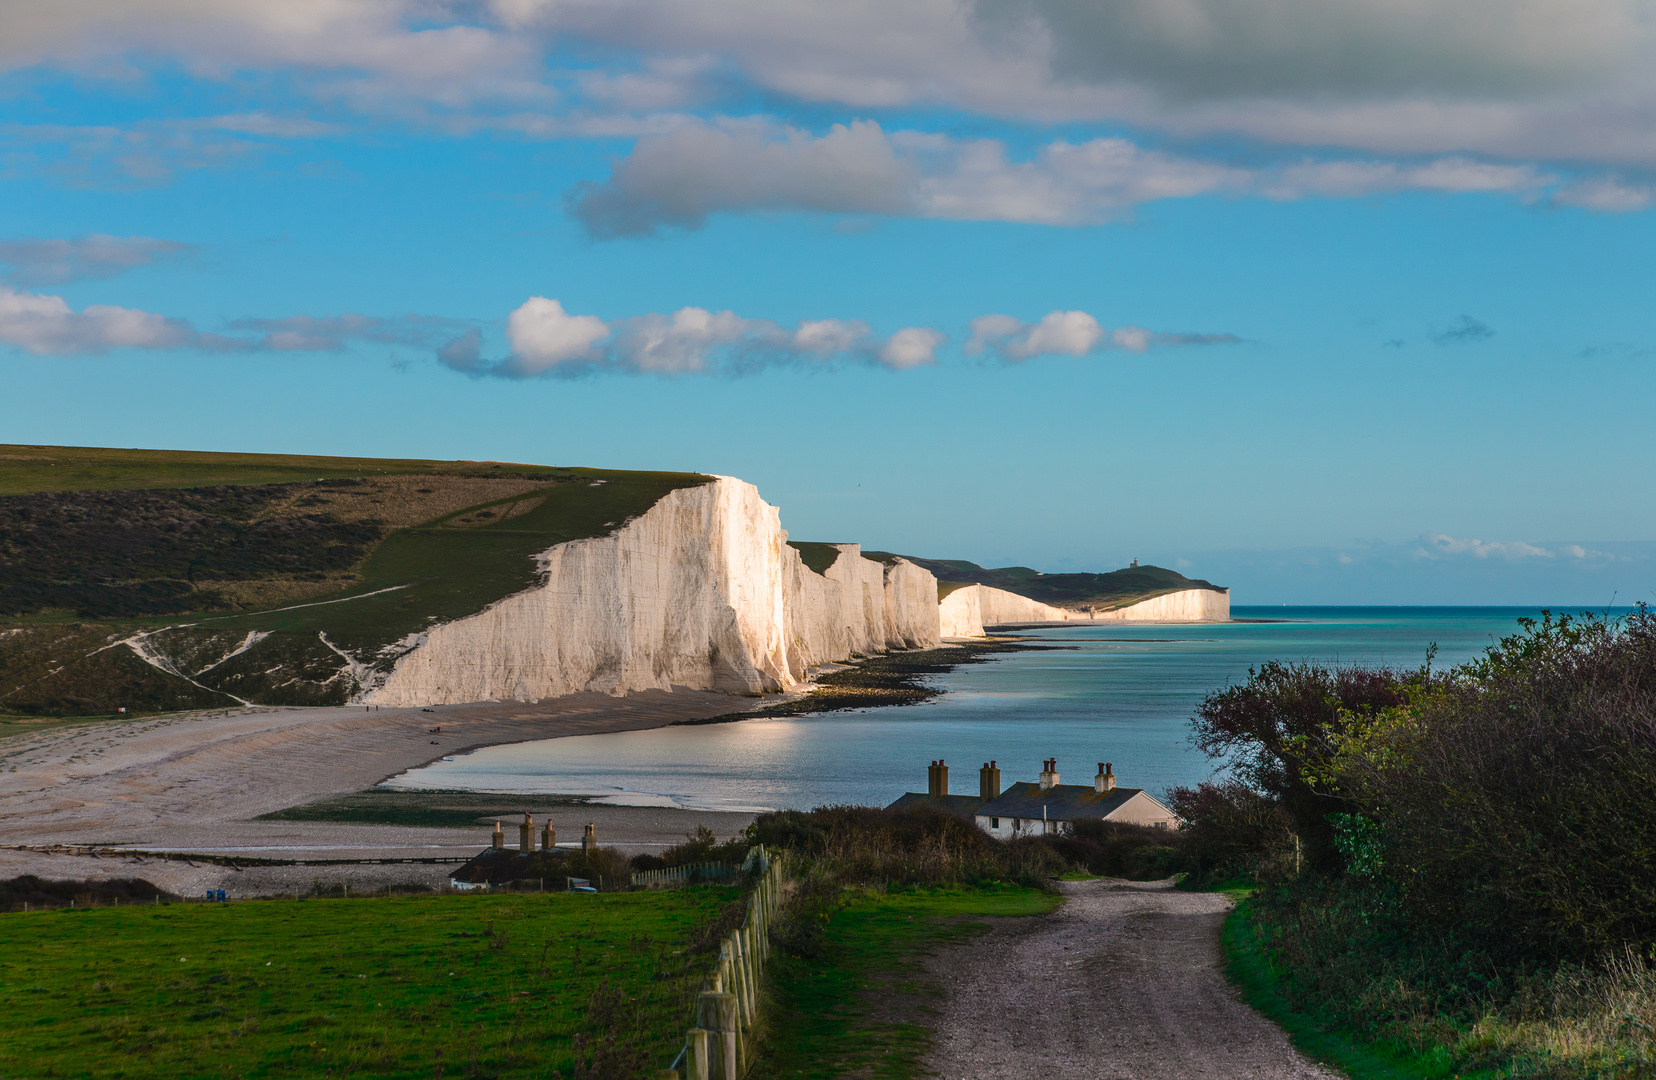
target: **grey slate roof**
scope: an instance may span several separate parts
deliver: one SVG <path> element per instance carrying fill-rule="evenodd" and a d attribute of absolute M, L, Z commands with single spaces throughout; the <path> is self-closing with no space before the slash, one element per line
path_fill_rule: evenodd
<path fill-rule="evenodd" d="M 900 809 L 915 805 L 924 804 L 934 806 L 945 811 L 969 818 L 972 817 L 983 800 L 977 796 L 957 795 L 950 795 L 934 798 L 924 793 L 908 792 L 887 807 L 887 809 Z"/>
<path fill-rule="evenodd" d="M 1043 816 L 1042 807 L 1046 809 L 1046 819 L 1056 821 L 1095 820 L 1104 819 L 1143 789 L 1117 787 L 1109 793 L 1100 794 L 1090 785 L 1058 785 L 1044 791 L 1035 782 L 1015 782 L 996 798 L 976 806 L 975 815 L 1040 820 Z"/>

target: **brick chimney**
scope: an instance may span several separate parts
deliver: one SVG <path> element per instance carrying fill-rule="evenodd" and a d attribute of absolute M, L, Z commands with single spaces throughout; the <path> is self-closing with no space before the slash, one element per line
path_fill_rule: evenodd
<path fill-rule="evenodd" d="M 595 835 L 595 827 L 593 823 L 589 823 L 585 826 L 585 830 L 582 842 L 582 851 L 584 855 L 590 855 L 596 850 L 597 846 Z"/>
<path fill-rule="evenodd" d="M 1097 774 L 1094 779 L 1095 792 L 1102 794 L 1111 792 L 1115 789 L 1116 781 L 1110 762 L 1099 763 Z"/>
<path fill-rule="evenodd" d="M 497 820 L 492 837 L 492 848 L 495 850 L 504 850 L 505 838 L 501 823 Z"/>
<path fill-rule="evenodd" d="M 1000 771 L 995 761 L 991 760 L 983 765 L 980 771 L 980 798 L 984 800 L 994 799 L 1000 794 L 1001 786 Z"/>
<path fill-rule="evenodd" d="M 928 773 L 928 797 L 936 798 L 949 794 L 948 777 L 948 769 L 944 760 L 940 759 L 931 763 Z"/>
<path fill-rule="evenodd" d="M 544 825 L 541 834 L 541 850 L 549 852 L 555 850 L 556 838 L 556 831 L 548 818 Z"/>
<path fill-rule="evenodd" d="M 1060 783 L 1055 758 L 1043 761 L 1043 771 L 1040 775 L 1039 790 L 1048 790 Z"/>
<path fill-rule="evenodd" d="M 520 849 L 523 854 L 530 854 L 533 850 L 533 822 L 532 815 L 526 810 L 523 821 L 519 824 L 520 840 Z"/>

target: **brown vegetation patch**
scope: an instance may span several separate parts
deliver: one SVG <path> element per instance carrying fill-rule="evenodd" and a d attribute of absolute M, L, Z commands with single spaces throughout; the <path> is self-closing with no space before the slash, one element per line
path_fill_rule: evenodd
<path fill-rule="evenodd" d="M 519 478 L 496 478 L 429 475 L 412 475 L 295 485 L 290 496 L 275 503 L 256 519 L 326 514 L 345 522 L 374 522 L 390 528 L 411 527 L 481 504 L 492 502 L 547 487 L 547 480 Z"/>

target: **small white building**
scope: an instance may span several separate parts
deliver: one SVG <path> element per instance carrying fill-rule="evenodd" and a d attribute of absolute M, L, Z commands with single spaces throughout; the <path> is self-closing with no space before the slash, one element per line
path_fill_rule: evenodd
<path fill-rule="evenodd" d="M 1015 782 L 1002 792 L 997 762 L 986 762 L 980 770 L 980 791 L 977 797 L 948 794 L 948 768 L 942 760 L 931 763 L 927 794 L 907 793 L 891 805 L 893 809 L 923 803 L 972 818 L 981 829 L 1000 840 L 1029 835 L 1068 835 L 1076 821 L 1095 820 L 1157 828 L 1175 828 L 1179 822 L 1176 813 L 1141 789 L 1117 787 L 1111 763 L 1102 762 L 1091 785 L 1061 785 L 1055 759 L 1047 759 L 1037 782 Z"/>

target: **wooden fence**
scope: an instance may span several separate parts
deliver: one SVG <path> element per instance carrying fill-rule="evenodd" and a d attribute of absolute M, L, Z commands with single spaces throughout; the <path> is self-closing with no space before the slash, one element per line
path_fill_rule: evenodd
<path fill-rule="evenodd" d="M 664 869 L 634 872 L 631 876 L 631 885 L 643 887 L 670 887 L 700 881 L 728 880 L 736 876 L 738 868 L 730 864 L 720 863 L 699 863 L 683 866 L 670 867 Z"/>
<path fill-rule="evenodd" d="M 697 1002 L 696 1023 L 671 1066 L 657 1074 L 657 1080 L 737 1080 L 747 1072 L 754 1051 L 752 1029 L 757 1018 L 763 974 L 772 949 L 768 932 L 781 904 L 783 877 L 782 853 L 773 856 L 762 846 L 754 848 L 747 867 L 759 869 L 759 879 L 749 896 L 744 921 L 721 945 L 719 960 Z"/>

